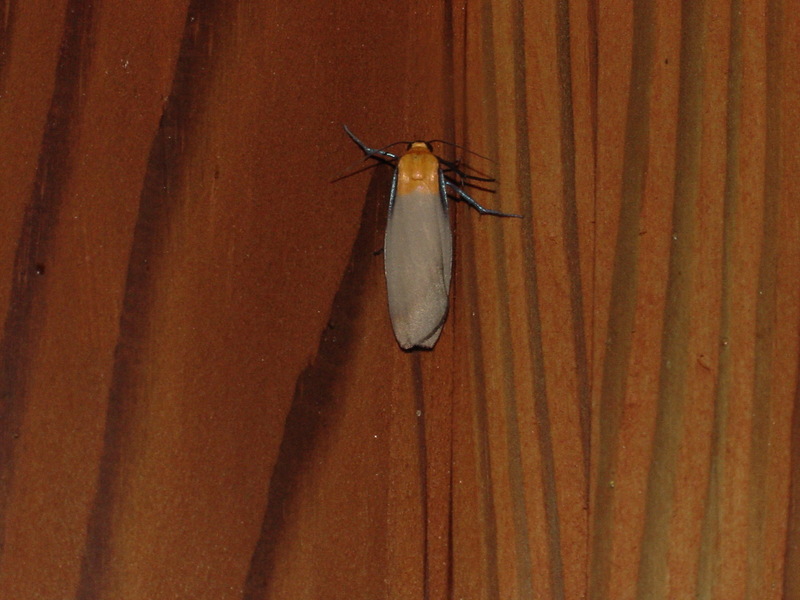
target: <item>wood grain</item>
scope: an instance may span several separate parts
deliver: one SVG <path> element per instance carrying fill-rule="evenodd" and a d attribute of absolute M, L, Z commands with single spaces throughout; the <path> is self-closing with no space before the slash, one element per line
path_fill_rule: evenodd
<path fill-rule="evenodd" d="M 392 599 L 774 599 L 800 597 L 799 384 L 800 350 L 800 111 L 800 13 L 782 0 L 444 2 L 223 2 L 215 0 L 128 3 L 8 1 L 0 21 L 0 305 L 4 313 L 0 381 L 0 598 L 151 599 L 383 598 Z M 482 205 L 525 215 L 522 220 L 485 217 L 454 201 L 455 263 L 449 318 L 434 351 L 402 352 L 390 332 L 380 254 L 391 171 L 386 165 L 365 170 L 341 123 L 374 147 L 409 139 L 448 139 L 491 160 L 443 145 L 439 152 L 497 178 L 496 191 L 471 190 Z"/>

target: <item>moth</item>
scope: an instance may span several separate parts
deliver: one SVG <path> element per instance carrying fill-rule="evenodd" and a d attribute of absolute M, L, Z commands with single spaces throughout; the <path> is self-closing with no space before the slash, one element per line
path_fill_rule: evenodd
<path fill-rule="evenodd" d="M 482 215 L 521 218 L 521 215 L 505 213 L 484 208 L 462 189 L 460 183 L 468 179 L 492 183 L 494 179 L 465 174 L 455 163 L 442 159 L 433 152 L 432 142 L 418 141 L 408 142 L 405 153 L 399 155 L 385 150 L 396 144 L 380 149 L 369 148 L 345 126 L 344 130 L 365 154 L 365 159 L 372 158 L 391 164 L 394 168 L 383 251 L 390 317 L 396 339 L 402 349 L 433 348 L 440 336 L 446 318 L 452 270 L 452 234 L 449 216 L 448 193 L 452 192 L 454 198 L 465 201 Z"/>

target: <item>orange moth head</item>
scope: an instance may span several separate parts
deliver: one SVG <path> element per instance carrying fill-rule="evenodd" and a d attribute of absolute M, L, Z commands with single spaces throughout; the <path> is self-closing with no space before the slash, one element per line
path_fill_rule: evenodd
<path fill-rule="evenodd" d="M 416 191 L 423 191 L 439 195 L 439 160 L 433 153 L 430 145 L 425 142 L 418 141 L 409 144 L 407 151 L 398 161 L 397 170 L 397 195 L 401 196 Z"/>

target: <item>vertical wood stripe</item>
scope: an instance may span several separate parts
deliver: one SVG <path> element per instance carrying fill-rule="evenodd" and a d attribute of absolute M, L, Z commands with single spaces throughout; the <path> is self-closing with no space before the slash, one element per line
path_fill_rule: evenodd
<path fill-rule="evenodd" d="M 4 546 L 7 506 L 14 476 L 15 454 L 26 407 L 26 392 L 29 385 L 28 368 L 36 352 L 42 331 L 38 301 L 43 283 L 37 276 L 50 257 L 53 231 L 57 225 L 64 187 L 75 160 L 71 152 L 82 111 L 81 81 L 86 77 L 91 64 L 92 48 L 93 9 L 91 4 L 75 1 L 69 3 L 55 76 L 56 81 L 47 116 L 47 124 L 41 143 L 38 163 L 30 197 L 26 199 L 23 221 L 10 274 L 12 278 L 9 306 L 5 317 L 0 352 L 2 363 L 0 392 L 0 555 Z M 13 2 L 8 5 L 4 21 L 7 31 L 13 24 L 16 12 Z M 5 80 L 4 60 L 0 59 L 0 76 Z"/>
<path fill-rule="evenodd" d="M 185 184 L 187 154 L 183 151 L 194 143 L 197 124 L 190 118 L 207 99 L 204 93 L 207 82 L 198 74 L 212 67 L 215 55 L 209 51 L 216 30 L 226 13 L 212 0 L 194 0 L 189 6 L 172 88 L 150 150 L 127 273 L 114 365 L 109 392 L 102 456 L 99 468 L 97 485 L 87 528 L 87 535 L 76 598 L 80 600 L 110 597 L 125 593 L 119 586 L 115 553 L 120 532 L 117 526 L 122 497 L 132 484 L 131 466 L 146 435 L 144 428 L 147 396 L 143 384 L 148 366 L 143 362 L 158 333 L 152 329 L 152 311 L 157 298 L 164 248 L 165 235 L 177 210 L 177 193 Z"/>

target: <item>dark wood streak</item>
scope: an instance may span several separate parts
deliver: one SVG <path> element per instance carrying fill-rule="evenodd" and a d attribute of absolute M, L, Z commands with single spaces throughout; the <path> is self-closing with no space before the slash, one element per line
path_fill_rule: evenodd
<path fill-rule="evenodd" d="M 549 583 L 551 598 L 564 599 L 564 577 L 554 455 L 545 366 L 537 264 L 533 222 L 535 218 L 531 193 L 533 178 L 530 168 L 531 144 L 528 131 L 526 49 L 524 4 L 514 4 L 513 31 L 515 105 L 514 117 L 517 136 L 516 162 L 518 178 L 516 188 L 522 195 L 522 213 L 528 217 L 522 223 L 525 270 L 526 307 L 532 331 L 528 337 L 533 387 L 533 407 L 536 419 L 538 446 L 541 463 L 541 484 L 546 527 L 549 564 Z M 523 529 L 517 535 L 525 535 L 524 546 L 528 555 L 525 565 L 529 579 L 533 576 L 530 545 L 527 538 L 528 525 L 526 516 Z M 526 589 L 532 585 L 532 579 L 519 588 L 533 598 L 533 590 Z M 520 466 L 520 480 L 525 475 Z M 515 430 L 519 432 L 519 426 L 515 422 Z M 521 450 L 521 443 L 518 439 L 517 444 Z M 514 412 L 519 412 L 515 405 Z"/>
<path fill-rule="evenodd" d="M 569 298 L 572 318 L 572 338 L 576 372 L 585 483 L 584 491 L 588 503 L 590 478 L 591 390 L 583 296 L 584 288 L 581 277 L 581 270 L 576 183 L 574 112 L 572 80 L 571 38 L 569 20 L 569 2 L 558 2 L 557 8 L 558 75 L 560 94 L 560 140 L 562 172 L 563 238 L 563 248 L 567 261 L 568 277 L 570 288 Z"/>
<path fill-rule="evenodd" d="M 211 51 L 212 43 L 220 44 L 215 30 L 224 23 L 223 4 L 212 0 L 193 0 L 189 7 L 171 91 L 150 150 L 129 261 L 111 384 L 109 393 L 103 449 L 96 490 L 87 526 L 87 535 L 76 599 L 85 600 L 108 597 L 109 572 L 113 565 L 112 542 L 117 533 L 112 526 L 126 483 L 126 463 L 135 452 L 133 446 L 142 412 L 140 383 L 145 374 L 144 356 L 151 341 L 151 318 L 159 270 L 163 264 L 167 231 L 177 208 L 176 204 L 186 168 L 185 152 L 196 140 L 196 116 L 207 95 L 208 72 L 214 68 L 215 56 Z"/>
<path fill-rule="evenodd" d="M 415 412 L 418 416 L 416 420 L 418 475 L 420 485 L 420 496 L 422 500 L 421 513 L 422 524 L 421 528 L 424 544 L 424 553 L 422 557 L 423 585 L 423 600 L 428 600 L 430 595 L 430 573 L 429 562 L 430 558 L 429 519 L 429 504 L 428 461 L 428 451 L 426 439 L 426 424 L 425 395 L 420 352 L 414 351 L 409 358 L 411 362 Z"/>
<path fill-rule="evenodd" d="M 9 307 L 5 320 L 0 348 L 0 500 L 0 555 L 3 549 L 5 534 L 5 517 L 14 477 L 16 447 L 25 410 L 30 365 L 36 354 L 41 332 L 39 314 L 42 309 L 45 280 L 37 276 L 37 265 L 47 264 L 52 248 L 52 241 L 58 222 L 65 187 L 71 174 L 73 162 L 71 147 L 83 108 L 81 83 L 90 65 L 92 49 L 93 8 L 91 2 L 71 0 L 68 4 L 53 94 L 48 112 L 33 188 L 25 210 L 15 255 Z"/>
<path fill-rule="evenodd" d="M 443 40 L 442 47 L 443 59 L 441 64 L 445 67 L 441 76 L 446 83 L 443 87 L 446 95 L 442 104 L 446 112 L 442 121 L 446 127 L 443 133 L 443 139 L 455 141 L 456 126 L 453 116 L 455 112 L 455 75 L 457 71 L 454 50 L 454 25 L 452 0 L 444 0 L 442 8 L 443 12 Z"/>
<path fill-rule="evenodd" d="M 722 263 L 719 326 L 720 341 L 717 379 L 714 392 L 714 412 L 709 463 L 708 467 L 709 481 L 702 523 L 696 584 L 698 597 L 710 597 L 719 578 L 720 563 L 717 559 L 721 524 L 722 483 L 725 479 L 727 470 L 725 440 L 728 435 L 728 424 L 734 363 L 727 341 L 734 326 L 734 293 L 737 285 L 733 269 L 736 223 L 740 193 L 738 168 L 741 140 L 741 92 L 743 81 L 743 45 L 742 0 L 733 0 L 730 7 L 730 48 L 728 62 L 728 74 L 726 137 L 726 170 L 723 209 Z"/>
<path fill-rule="evenodd" d="M 790 124 L 781 121 L 779 116 L 787 105 L 785 89 L 788 84 L 789 72 L 794 69 L 796 58 L 794 54 L 783 50 L 782 40 L 786 37 L 786 28 L 783 21 L 787 5 L 791 11 L 794 6 L 781 0 L 768 0 L 767 7 L 768 25 L 766 46 L 767 56 L 767 110 L 766 173 L 765 188 L 770 200 L 777 202 L 781 192 L 781 171 L 787 158 L 780 155 L 787 144 L 796 144 L 796 140 L 789 141 L 785 130 Z M 794 394 L 791 429 L 788 502 L 787 535 L 785 545 L 783 585 L 783 598 L 800 598 L 800 574 L 797 567 L 800 563 L 800 377 Z M 774 234 L 765 230 L 765 238 Z M 766 264 L 762 254 L 762 264 Z"/>
<path fill-rule="evenodd" d="M 783 16 L 781 0 L 772 0 L 767 3 L 765 142 L 763 213 L 756 310 L 755 362 L 753 384 L 753 419 L 751 427 L 750 467 L 752 474 L 748 488 L 749 515 L 747 596 L 757 597 L 764 582 L 770 577 L 767 573 L 771 568 L 765 559 L 769 554 L 765 544 L 765 531 L 770 526 L 767 516 L 769 495 L 775 493 L 768 486 L 770 447 L 776 440 L 774 432 L 777 424 L 772 422 L 775 398 L 775 352 L 778 323 L 777 299 L 779 252 L 779 205 L 781 193 L 781 104 L 783 85 L 781 68 L 782 62 L 781 32 Z M 790 569 L 794 566 L 787 563 L 786 568 Z"/>
<path fill-rule="evenodd" d="M 528 512 L 525 491 L 525 473 L 522 467 L 522 451 L 518 417 L 519 413 L 518 400 L 513 384 L 515 379 L 514 366 L 514 349 L 510 343 L 505 346 L 500 365 L 505 383 L 503 391 L 503 407 L 508 435 L 507 459 L 515 536 L 514 542 L 518 593 L 520 598 L 533 598 L 533 571 L 529 535 Z M 526 98 L 525 90 L 524 25 L 521 4 L 515 6 L 513 48 L 515 64 L 515 113 L 518 144 L 516 159 L 519 177 L 515 187 L 523 192 L 522 215 L 531 216 L 530 181 L 528 154 L 529 147 L 524 123 Z M 485 65 L 495 65 L 493 15 L 488 2 L 483 16 Z M 493 265 L 497 275 L 499 297 L 507 300 L 509 296 L 508 277 L 502 255 L 497 255 Z M 501 339 L 511 340 L 511 325 L 507 307 L 500 315 Z M 490 231 L 496 248 L 506 248 L 504 228 L 494 226 Z M 489 111 L 488 125 L 491 131 L 498 131 L 496 97 L 492 95 L 493 101 Z M 489 68 L 485 72 L 485 90 L 496 90 L 495 73 Z M 522 221 L 521 228 L 525 239 L 530 240 L 531 225 L 529 217 Z M 533 258 L 532 246 L 525 246 L 526 268 L 530 268 Z M 497 141 L 494 137 L 493 157 L 498 155 Z M 535 390 L 539 389 L 537 383 L 533 383 Z M 548 461 L 543 457 L 543 464 Z M 537 331 L 531 337 L 536 337 Z"/>
<path fill-rule="evenodd" d="M 17 12 L 17 0 L 0 0 L 0 15 L 4 16 L 0 24 L 0 98 L 5 96 L 7 89 L 6 79 L 10 53 L 10 41 L 14 34 Z"/>
<path fill-rule="evenodd" d="M 486 598 L 500 598 L 497 520 L 497 513 L 494 500 L 495 494 L 491 465 L 491 446 L 489 432 L 488 400 L 484 366 L 485 362 L 483 346 L 481 338 L 480 312 L 476 310 L 470 318 L 468 342 L 470 346 L 469 354 L 473 357 L 471 377 L 474 381 L 475 393 L 472 399 L 472 408 L 474 412 L 474 430 L 477 463 L 476 468 L 477 480 L 481 482 L 478 490 L 480 511 L 481 539 L 484 558 L 481 562 L 486 589 Z M 465 281 L 464 288 L 468 295 L 468 306 L 478 307 L 477 276 L 474 255 L 469 259 L 463 261 Z M 474 220 L 467 217 L 457 230 L 463 231 L 467 240 L 473 240 Z"/>
<path fill-rule="evenodd" d="M 800 574 L 796 568 L 792 568 L 800 563 L 800 543 L 798 543 L 800 536 L 800 378 L 798 378 L 793 400 L 790 451 L 791 460 L 790 467 L 790 483 L 788 501 L 787 538 L 785 546 L 784 560 L 787 567 L 784 571 L 783 579 L 784 591 L 783 598 L 793 598 L 800 597 Z M 800 370 L 800 352 L 798 356 L 798 370 Z"/>
<path fill-rule="evenodd" d="M 672 216 L 673 235 L 671 239 L 664 311 L 656 420 L 648 474 L 643 537 L 637 584 L 637 596 L 643 598 L 669 597 L 668 561 L 671 519 L 675 494 L 676 465 L 682 439 L 684 413 L 687 391 L 687 371 L 689 363 L 687 340 L 690 336 L 691 302 L 693 278 L 697 267 L 695 257 L 695 215 L 700 189 L 700 174 L 702 157 L 704 70 L 705 55 L 703 51 L 706 7 L 704 0 L 694 0 L 684 3 L 681 13 L 681 45 L 675 171 Z"/>
<path fill-rule="evenodd" d="M 315 359 L 301 374 L 297 381 L 294 395 L 286 420 L 277 460 L 270 479 L 265 512 L 244 585 L 243 600 L 262 600 L 275 574 L 275 564 L 285 522 L 285 514 L 291 507 L 297 494 L 297 482 L 303 476 L 324 436 L 335 430 L 334 425 L 341 408 L 333 391 L 335 382 L 345 372 L 351 349 L 358 341 L 352 324 L 357 323 L 369 271 L 374 262 L 373 250 L 382 243 L 374 224 L 378 221 L 384 222 L 388 205 L 388 191 L 391 186 L 392 168 L 387 165 L 378 165 L 370 184 L 360 221 L 361 225 L 351 252 L 349 263 L 333 301 L 329 326 L 321 335 Z"/>
<path fill-rule="evenodd" d="M 615 249 L 611 289 L 611 298 L 600 397 L 600 414 L 599 449 L 594 488 L 594 507 L 589 588 L 589 597 L 600 599 L 608 597 L 612 556 L 614 496 L 613 483 L 617 467 L 620 422 L 626 390 L 636 302 L 640 212 L 649 157 L 649 146 L 651 75 L 654 52 L 654 7 L 651 3 L 644 2 L 633 5 L 633 41 L 631 51 L 631 75 L 629 85 L 620 211 Z"/>
<path fill-rule="evenodd" d="M 556 473 L 544 356 L 536 250 L 534 240 L 534 213 L 531 193 L 533 181 L 530 165 L 531 145 L 528 126 L 528 78 L 526 64 L 525 7 L 521 2 L 513 5 L 512 45 L 514 54 L 515 122 L 517 144 L 516 153 L 517 177 L 516 188 L 522 195 L 522 214 L 526 216 L 521 225 L 526 277 L 524 285 L 529 322 L 532 330 L 528 338 L 533 388 L 533 403 L 541 468 L 540 480 L 544 510 L 549 567 L 549 585 L 551 597 L 557 600 L 565 598 L 564 579 Z M 524 513 L 518 516 L 518 552 L 527 554 L 522 564 L 527 580 L 523 581 L 521 572 L 519 579 L 521 597 L 533 597 L 533 571 L 528 531 L 527 507 L 524 502 L 524 472 L 521 467 L 521 442 L 519 438 L 519 425 L 515 416 L 513 427 L 520 465 L 516 465 L 510 460 L 512 471 L 519 469 L 519 494 L 523 497 L 516 501 L 515 512 Z M 518 414 L 516 398 L 509 413 Z M 508 298 L 508 291 L 504 290 L 503 296 Z"/>

